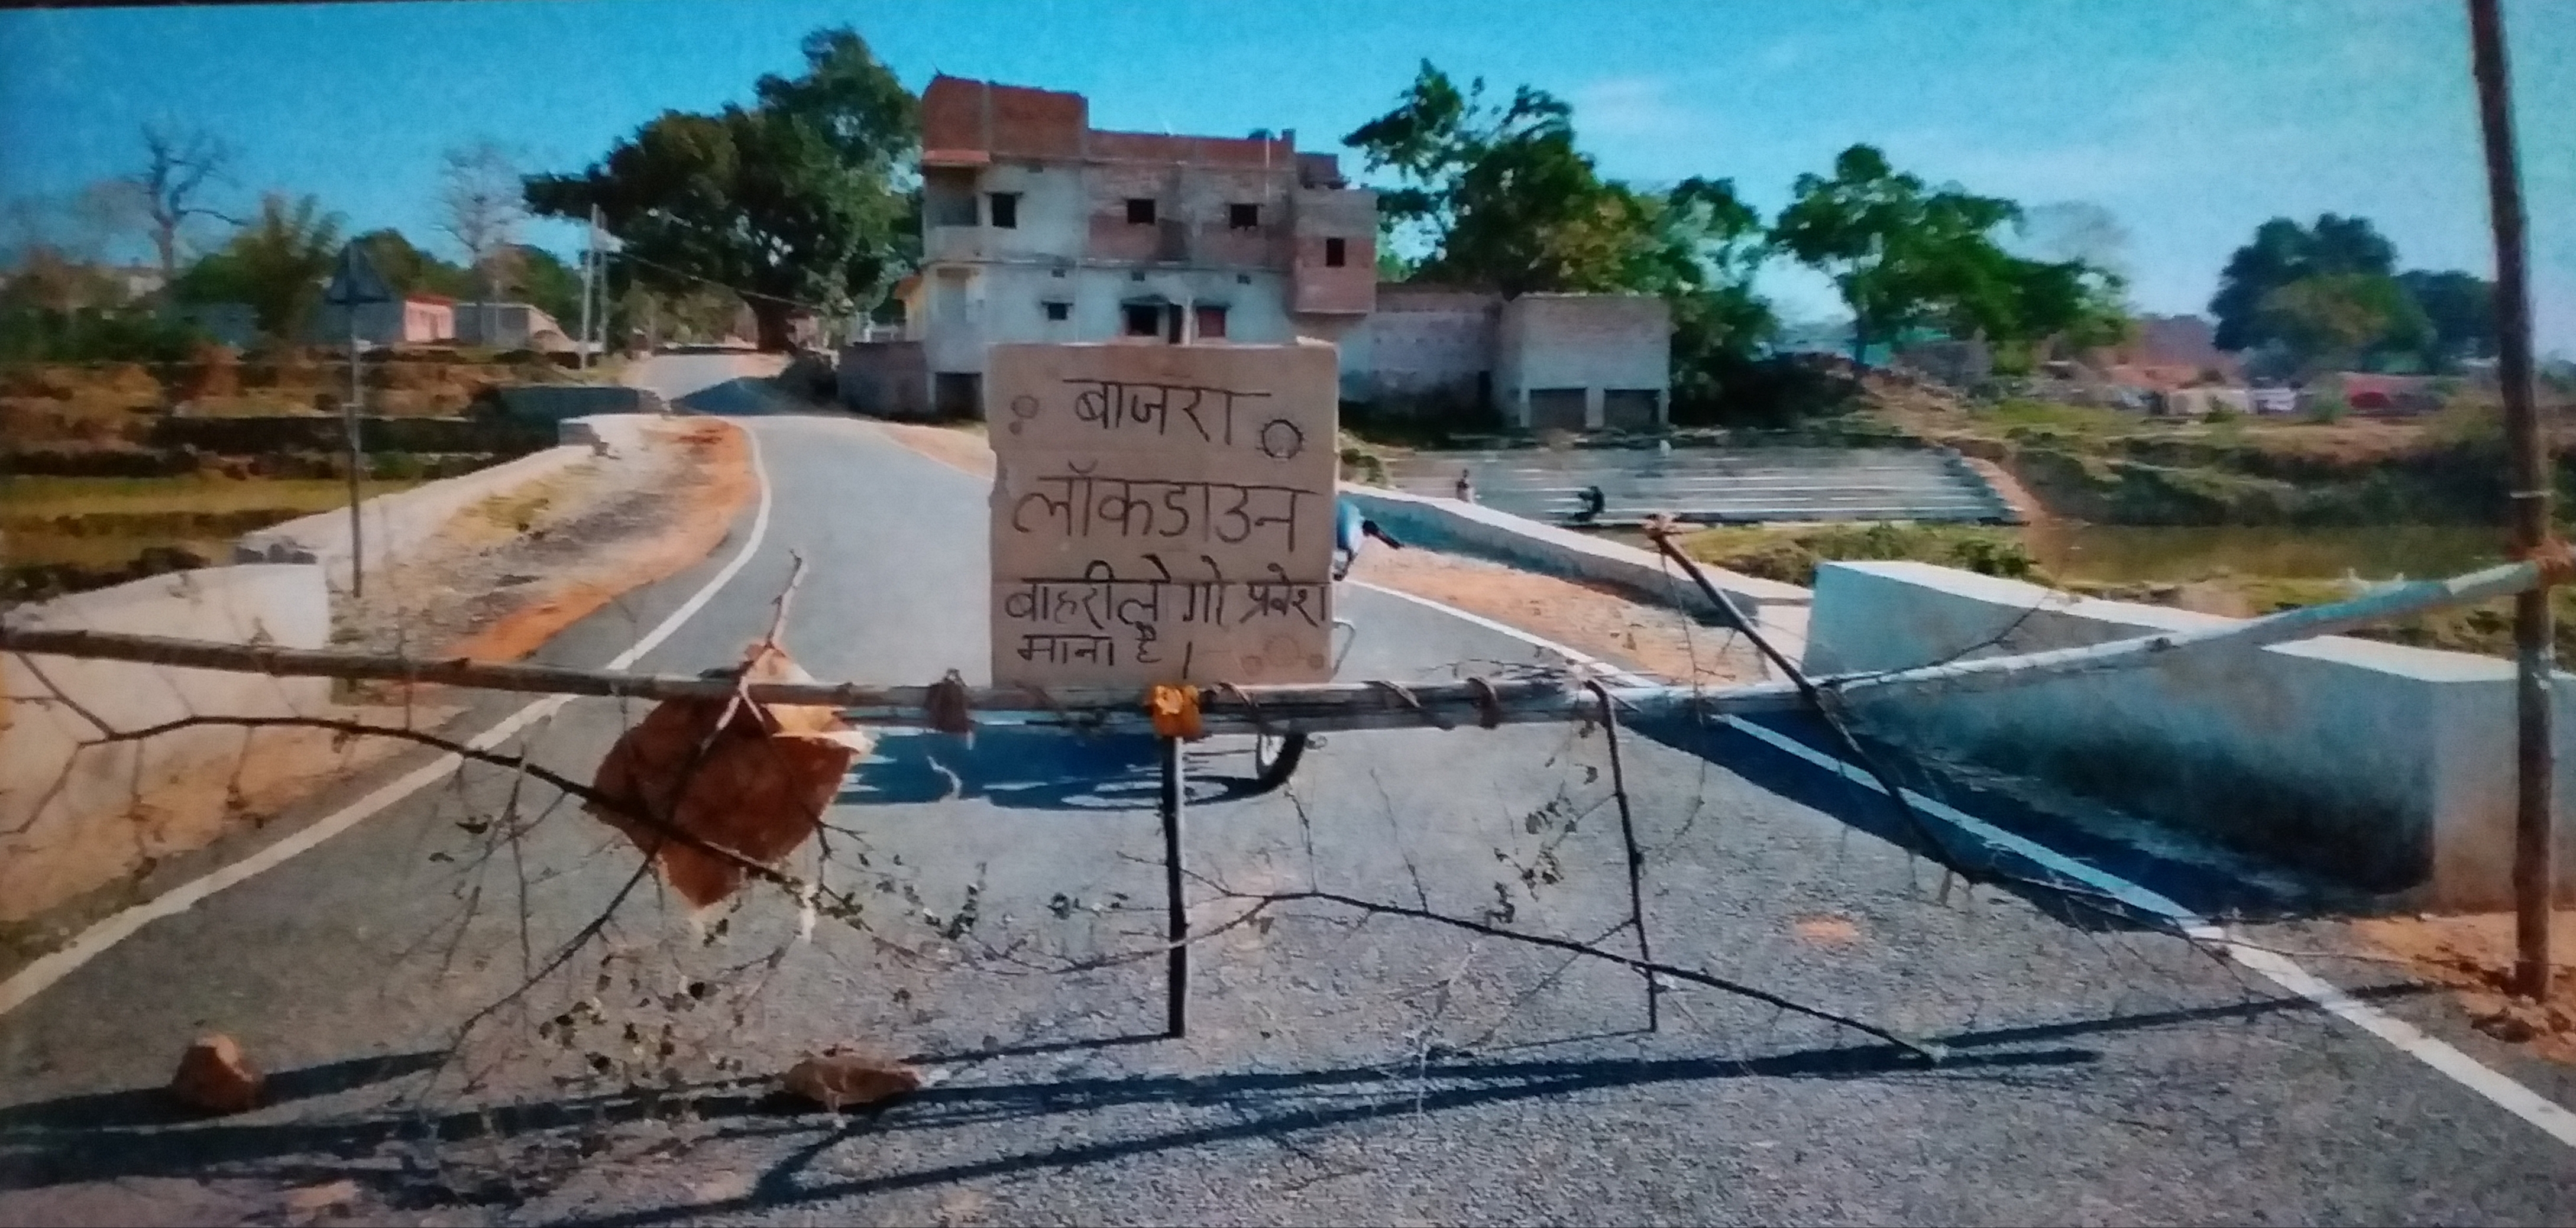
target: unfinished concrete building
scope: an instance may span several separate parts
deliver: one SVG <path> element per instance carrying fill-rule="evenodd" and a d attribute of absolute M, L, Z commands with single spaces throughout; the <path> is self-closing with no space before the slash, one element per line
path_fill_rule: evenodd
<path fill-rule="evenodd" d="M 918 344 L 918 360 L 902 349 L 844 355 L 886 388 L 908 383 L 895 367 L 920 362 L 934 413 L 978 414 L 986 349 L 997 342 L 1133 340 L 1142 343 L 1285 343 L 1301 336 L 1337 342 L 1375 306 L 1375 193 L 1346 185 L 1333 154 L 1296 152 L 1293 133 L 1235 139 L 1094 130 L 1083 96 L 941 76 L 923 94 L 924 249 L 921 270 L 899 290 L 906 309 L 905 341 Z"/>
<path fill-rule="evenodd" d="M 1344 396 L 1391 413 L 1434 414 L 1486 407 L 1502 425 L 1528 429 L 1651 430 L 1669 422 L 1670 309 L 1653 295 L 1536 293 L 1506 299 L 1498 294 L 1435 285 L 1390 284 L 1379 287 L 1379 310 L 1349 335 L 1344 352 Z"/>

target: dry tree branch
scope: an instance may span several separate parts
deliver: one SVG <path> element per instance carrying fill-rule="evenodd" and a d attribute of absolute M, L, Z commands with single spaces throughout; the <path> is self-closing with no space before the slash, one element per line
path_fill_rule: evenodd
<path fill-rule="evenodd" d="M 1634 930 L 1641 962 L 1653 961 L 1644 915 L 1641 878 L 1643 860 L 1636 834 L 1619 744 L 1616 712 L 1609 691 L 1596 680 L 1588 684 L 1599 697 L 1607 753 L 1611 771 L 1612 796 L 1616 799 L 1623 841 L 1625 870 L 1629 896 L 1629 926 Z M 1660 1031 L 1660 985 L 1651 971 L 1644 976 L 1649 1031 Z"/>
<path fill-rule="evenodd" d="M 1761 1002 L 1779 1009 L 1854 1030 L 1937 1062 L 1945 1055 L 1941 1047 L 1743 983 L 1670 964 L 1624 955 L 1576 940 L 1520 932 L 1428 909 L 1370 901 L 1337 892 L 1310 889 L 1258 894 L 1227 892 L 1227 898 L 1252 901 L 1251 907 L 1208 934 L 1194 935 L 1185 942 L 1238 926 L 1274 906 L 1309 901 L 1334 904 L 1369 914 L 1423 921 L 1489 937 L 1515 941 L 1617 964 L 1649 977 L 1661 976 Z"/>
<path fill-rule="evenodd" d="M 806 889 L 802 880 L 686 832 L 662 818 L 641 814 L 592 788 L 519 755 L 510 755 L 475 747 L 423 731 L 326 717 L 194 715 L 132 730 L 112 730 L 103 736 L 78 743 L 83 747 L 137 741 L 186 728 L 216 726 L 250 728 L 295 727 L 323 729 L 358 737 L 383 737 L 431 747 L 459 757 L 525 774 L 589 804 L 632 817 L 674 842 L 734 864 L 752 876 L 793 891 Z"/>

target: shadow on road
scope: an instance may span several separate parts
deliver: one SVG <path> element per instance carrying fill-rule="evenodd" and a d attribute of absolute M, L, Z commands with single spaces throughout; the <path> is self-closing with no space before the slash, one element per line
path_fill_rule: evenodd
<path fill-rule="evenodd" d="M 691 1220 L 1044 1169 L 1060 1169 L 1246 1138 L 1284 1137 L 1381 1117 L 1400 1104 L 1408 1113 L 1433 1113 L 1619 1087 L 1677 1086 L 1734 1079 L 2029 1079 L 2035 1071 L 2090 1067 L 2101 1055 L 2062 1042 L 2128 1032 L 2316 1009 L 2303 998 L 2277 997 L 2222 1005 L 1996 1028 L 1932 1038 L 1952 1055 L 1936 1064 L 1895 1045 L 1822 1046 L 1747 1059 L 1704 1057 L 1498 1060 L 1467 1055 L 1307 1070 L 1090 1077 L 934 1087 L 865 1114 L 826 1115 L 753 1079 L 440 1112 L 393 1110 L 353 1120 L 247 1125 L 152 1126 L 83 1117 L 72 1109 L 146 1091 L 66 1099 L 16 1109 L 12 1128 L 0 1134 L 0 1190 L 164 1176 L 199 1177 L 219 1165 L 231 1176 L 312 1182 L 346 1178 L 370 1185 L 397 1206 L 512 1201 L 531 1191 L 518 1179 L 477 1181 L 376 1157 L 383 1143 L 525 1138 L 683 1114 L 718 1125 L 718 1137 L 809 1135 L 746 1196 L 560 1221 L 603 1226 Z M 809 1184 L 802 1178 L 821 1153 L 858 1135 L 997 1126 L 989 1157 L 843 1181 Z M 1074 1128 L 1043 1124 L 1125 1107 L 1178 1105 L 1220 1109 L 1221 1122 L 1118 1136 L 1119 1122 L 1094 1119 Z M 1124 1037 L 958 1054 L 956 1061 L 1143 1043 L 1149 1038 Z M 347 1078 L 342 1068 L 381 1067 L 386 1058 L 278 1075 L 325 1085 Z M 2381 999 L 2427 992 L 2412 984 L 2360 988 L 2355 997 Z M 1010 1140 L 1068 1138 L 1088 1141 L 1012 1150 Z"/>
<path fill-rule="evenodd" d="M 108 1130 L 171 1125 L 202 1119 L 203 1115 L 180 1104 L 164 1088 L 156 1087 L 76 1096 L 0 1109 L 0 1140 L 22 1132 Z M 420 1052 L 346 1060 L 272 1074 L 263 1081 L 262 1104 L 275 1105 L 339 1093 L 434 1068 L 444 1057 L 441 1051 Z"/>
<path fill-rule="evenodd" d="M 2315 898 L 2286 899 L 2218 868 L 2165 859 L 2078 828 L 2016 797 L 1957 778 L 1901 749 L 1871 743 L 1871 749 L 1909 791 L 1944 800 L 1979 819 L 2162 895 L 2200 916 L 2245 919 L 2275 918 L 2316 912 L 2327 895 L 2321 886 Z M 1919 855 L 1935 852 L 1884 794 L 1853 779 L 1846 779 L 1725 723 L 1679 717 L 1637 724 L 1637 733 L 1718 765 L 1765 790 Z M 1964 868 L 2067 925 L 2087 929 L 2171 929 L 2168 919 L 2145 913 L 2006 848 L 1934 825 L 1944 854 Z M 1824 724 L 1804 714 L 1765 714 L 1759 724 L 1818 750 L 1841 757 Z"/>
<path fill-rule="evenodd" d="M 854 767 L 835 800 L 839 805 L 910 805 L 973 799 L 1012 809 L 1122 811 L 1153 807 L 1158 804 L 1160 781 L 1157 739 L 1144 735 L 1071 736 L 1062 731 L 986 728 L 969 738 L 915 729 L 884 729 L 873 752 Z M 1193 746 L 1184 757 L 1189 799 L 1193 804 L 1227 800 L 1246 792 L 1251 765 L 1247 740 L 1228 739 L 1243 745 L 1206 744 Z"/>
<path fill-rule="evenodd" d="M 677 398 L 673 403 L 676 408 L 689 412 L 713 415 L 767 415 L 793 412 L 807 408 L 773 388 L 765 377 L 735 377 L 694 391 Z"/>

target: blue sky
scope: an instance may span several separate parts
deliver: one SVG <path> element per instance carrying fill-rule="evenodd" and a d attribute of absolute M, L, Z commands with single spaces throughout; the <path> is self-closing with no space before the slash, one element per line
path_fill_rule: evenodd
<path fill-rule="evenodd" d="M 2372 217 L 2409 266 L 2489 271 L 2484 190 L 2461 7 L 2455 0 L 1715 0 L 1651 6 L 1497 0 L 1132 2 L 933 0 L 869 3 L 811 0 L 477 0 L 470 2 L 0 12 L 0 195 L 64 192 L 125 167 L 143 120 L 170 117 L 212 126 L 244 149 L 240 196 L 271 186 L 316 193 L 360 228 L 388 225 L 431 236 L 438 151 L 487 134 L 521 149 L 531 167 L 574 169 L 655 113 L 745 99 L 760 72 L 794 70 L 798 36 L 818 26 L 849 23 L 916 89 L 936 71 L 1087 93 L 1100 127 L 1238 135 L 1258 127 L 1296 129 L 1302 149 L 1338 149 L 1339 136 L 1387 107 L 1425 57 L 1459 76 L 1541 86 L 1575 102 L 1578 133 L 1607 174 L 1652 183 L 1695 174 L 1730 177 L 1766 213 L 1784 201 L 1791 181 L 1854 141 L 1879 144 L 1901 168 L 2033 204 L 2078 200 L 2109 208 L 2129 235 L 2123 256 L 2142 310 L 2199 310 L 2227 254 L 2267 217 L 2336 211 Z M 2542 350 L 2576 351 L 2576 50 L 2576 1 L 2507 0 Z M 1792 317 L 1834 314 L 1829 286 L 1786 269 L 1766 281 Z"/>

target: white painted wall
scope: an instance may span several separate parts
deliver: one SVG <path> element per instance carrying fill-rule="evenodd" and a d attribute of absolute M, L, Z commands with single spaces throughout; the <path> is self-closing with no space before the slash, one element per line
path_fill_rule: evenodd
<path fill-rule="evenodd" d="M 1966 692 L 1886 698 L 1860 707 L 1868 729 L 2099 796 L 2122 809 L 2412 896 L 2433 907 L 2490 908 L 2509 903 L 2513 805 L 2512 664 L 2502 660 L 2330 636 L 2300 643 Z M 2087 645 L 2170 630 L 2193 630 L 2234 621 L 2155 606 L 2072 598 L 2040 587 L 1911 562 L 1828 564 L 1819 570 L 1806 661 L 1810 672 L 1895 669 L 1949 659 Z M 2576 680 L 2562 673 L 2558 691 L 2559 880 L 2562 901 L 2576 899 Z"/>
<path fill-rule="evenodd" d="M 63 883 L 61 874 L 87 871 L 66 864 L 64 853 L 83 834 L 74 825 L 121 821 L 139 789 L 155 788 L 193 766 L 238 757 L 248 735 L 239 728 L 204 727 L 170 732 L 141 742 L 81 748 L 98 731 L 70 707 L 54 700 L 48 682 L 115 729 L 139 729 L 195 715 L 316 715 L 327 709 L 330 682 L 40 656 L 28 659 L 0 656 L 0 921 L 18 920 L 96 882 Z M 325 647 L 330 629 L 329 595 L 319 566 L 282 564 L 221 567 L 174 573 L 10 610 L 12 626 L 69 628 L 306 648 Z M 148 843 L 149 826 L 137 823 L 136 840 Z"/>
<path fill-rule="evenodd" d="M 1123 333 L 1122 306 L 1130 300 L 1153 296 L 1185 306 L 1220 305 L 1227 307 L 1227 341 L 1249 344 L 1286 344 L 1297 337 L 1285 307 L 1285 275 L 1275 272 L 1163 267 L 1131 268 L 1015 262 L 983 264 L 961 278 L 934 274 L 926 280 L 931 324 L 922 334 L 932 371 L 982 373 L 988 345 L 1017 342 L 1094 342 L 1118 339 Z M 1049 321 L 1043 306 L 1050 300 L 1070 304 L 1069 319 Z"/>

